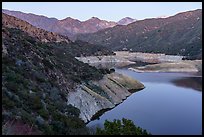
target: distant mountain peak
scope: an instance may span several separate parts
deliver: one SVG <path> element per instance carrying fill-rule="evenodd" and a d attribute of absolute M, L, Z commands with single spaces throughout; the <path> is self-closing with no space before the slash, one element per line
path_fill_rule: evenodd
<path fill-rule="evenodd" d="M 91 17 L 91 19 L 96 19 L 101 20 L 97 17 Z"/>
<path fill-rule="evenodd" d="M 102 21 L 97 17 L 91 17 L 91 18 L 83 22 L 97 21 Z"/>
<path fill-rule="evenodd" d="M 162 15 L 157 17 L 155 18 L 166 18 L 170 17 L 166 15 Z"/>
<path fill-rule="evenodd" d="M 137 20 L 130 17 L 126 17 L 124 18 L 123 18 L 117 22 L 117 24 L 122 25 L 127 25 L 131 23 L 136 21 Z"/>
<path fill-rule="evenodd" d="M 68 17 L 63 20 L 72 20 L 74 18 Z"/>
<path fill-rule="evenodd" d="M 80 20 L 69 17 L 66 18 L 58 21 L 63 22 L 82 22 Z"/>
<path fill-rule="evenodd" d="M 130 17 L 126 17 L 122 19 L 127 19 L 134 20 L 134 19 Z"/>

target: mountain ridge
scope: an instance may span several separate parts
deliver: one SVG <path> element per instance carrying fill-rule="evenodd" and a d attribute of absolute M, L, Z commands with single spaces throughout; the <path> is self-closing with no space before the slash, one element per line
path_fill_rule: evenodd
<path fill-rule="evenodd" d="M 138 20 L 136 19 L 134 19 L 129 17 L 125 17 L 123 18 L 116 23 L 119 25 L 127 25 L 136 21 Z"/>
<path fill-rule="evenodd" d="M 34 27 L 30 24 L 27 22 L 14 17 L 6 14 L 4 13 L 2 13 L 2 26 L 5 26 L 11 28 L 17 28 L 27 32 L 27 33 L 33 37 L 35 37 L 40 40 L 46 42 L 53 42 L 53 41 L 57 42 L 64 41 L 68 43 L 70 43 L 71 42 L 68 37 L 57 34 L 52 32 L 48 32 L 42 29 Z"/>
<path fill-rule="evenodd" d="M 105 29 L 91 34 L 85 34 L 87 35 L 81 34 L 77 35 L 77 39 L 83 40 L 93 44 L 99 44 L 108 47 L 113 50 L 127 50 L 143 52 L 166 53 L 164 54 L 182 55 L 187 56 L 196 57 L 200 58 L 202 54 L 202 9 L 196 9 L 198 10 L 189 11 L 177 14 L 166 18 L 150 18 L 142 20 L 139 20 L 128 25 L 124 26 L 123 25 Z"/>
<path fill-rule="evenodd" d="M 32 13 L 24 13 L 20 11 L 12 11 L 4 9 L 2 9 L 2 12 L 9 15 L 16 17 L 25 21 L 39 28 L 43 29 L 47 31 L 58 33 L 62 35 L 68 36 L 71 40 L 76 33 L 92 33 L 105 28 L 111 27 L 117 25 L 115 22 L 111 21 L 102 20 L 98 18 L 94 17 L 91 18 L 85 21 L 81 21 L 77 19 L 74 19 L 70 17 L 68 17 L 64 19 L 59 20 L 55 18 L 49 18 L 45 16 L 41 15 L 37 15 Z"/>
<path fill-rule="evenodd" d="M 75 19 L 71 17 L 67 17 L 63 19 L 60 19 L 60 20 L 53 17 L 47 17 L 43 15 L 38 15 L 31 13 L 26 13 L 19 11 L 13 11 L 5 9 L 2 9 L 2 12 L 9 15 L 16 17 L 25 21 L 39 28 L 43 29 L 47 31 L 54 32 L 63 35 L 68 36 L 71 40 L 75 40 L 75 36 L 73 35 L 80 34 L 89 33 L 93 33 L 104 29 L 113 27 L 117 25 L 126 25 L 133 22 L 134 21 L 129 18 L 128 17 L 129 21 L 125 18 L 121 19 L 124 21 L 121 23 L 120 23 L 112 21 L 108 21 L 101 19 L 100 19 L 97 17 L 91 17 L 91 18 L 84 21 L 81 21 L 77 19 Z"/>

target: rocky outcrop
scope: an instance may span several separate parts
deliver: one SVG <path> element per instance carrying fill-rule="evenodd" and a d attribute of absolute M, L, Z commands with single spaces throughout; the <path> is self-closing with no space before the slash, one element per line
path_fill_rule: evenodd
<path fill-rule="evenodd" d="M 130 78 L 121 74 L 115 73 L 110 73 L 112 74 L 105 75 L 102 80 L 96 81 L 89 81 L 88 83 L 84 83 L 80 85 L 76 88 L 75 92 L 70 92 L 67 97 L 68 101 L 67 104 L 70 104 L 74 106 L 79 109 L 80 109 L 80 118 L 86 122 L 90 121 L 92 117 L 93 116 L 98 112 L 101 110 L 115 107 L 116 105 L 120 103 L 129 96 L 130 96 L 132 92 L 130 91 L 135 91 L 140 90 L 144 88 L 144 85 L 138 81 Z"/>

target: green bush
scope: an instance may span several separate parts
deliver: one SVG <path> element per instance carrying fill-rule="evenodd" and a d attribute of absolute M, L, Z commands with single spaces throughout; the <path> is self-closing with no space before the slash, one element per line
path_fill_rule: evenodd
<path fill-rule="evenodd" d="M 38 112 L 40 116 L 41 115 L 43 118 L 48 119 L 49 118 L 49 114 L 46 110 L 42 108 L 42 110 L 41 108 Z"/>
<path fill-rule="evenodd" d="M 56 133 L 54 131 L 53 126 L 48 124 L 43 124 L 45 125 L 39 126 L 41 130 L 42 130 L 44 135 L 55 135 Z"/>
<path fill-rule="evenodd" d="M 31 98 L 30 103 L 31 105 L 34 110 L 38 110 L 42 108 L 43 108 L 41 101 L 39 96 L 34 95 L 32 96 L 31 94 L 30 100 Z M 34 96 L 34 97 L 33 98 L 33 96 Z"/>
<path fill-rule="evenodd" d="M 147 133 L 147 131 L 142 129 L 142 128 L 135 126 L 133 122 L 130 120 L 123 118 L 122 121 L 114 119 L 114 120 L 115 121 L 111 122 L 107 120 L 104 123 L 104 129 L 97 128 L 96 131 L 96 135 L 149 135 L 151 134 Z"/>
<path fill-rule="evenodd" d="M 35 120 L 34 119 L 32 115 L 31 117 L 31 114 L 24 110 L 19 111 L 21 112 L 21 114 L 22 120 L 28 122 L 29 124 L 33 124 Z"/>
<path fill-rule="evenodd" d="M 53 65 L 52 62 L 51 64 L 49 60 L 45 59 L 43 59 L 42 62 L 45 66 L 51 69 L 53 69 Z"/>
<path fill-rule="evenodd" d="M 10 81 L 7 82 L 9 83 L 6 83 L 7 88 L 13 91 L 17 91 L 19 87 L 19 86 L 16 82 Z"/>
<path fill-rule="evenodd" d="M 7 97 L 2 97 L 2 106 L 6 108 L 12 108 L 16 106 L 15 103 L 16 102 L 14 102 Z"/>
<path fill-rule="evenodd" d="M 109 96 L 108 95 L 101 87 L 94 84 L 90 82 L 87 82 L 86 85 L 87 87 L 96 93 L 108 99 L 109 99 Z"/>
<path fill-rule="evenodd" d="M 75 107 L 70 104 L 67 106 L 67 110 L 68 114 L 74 116 L 79 117 L 80 111 L 79 109 Z"/>

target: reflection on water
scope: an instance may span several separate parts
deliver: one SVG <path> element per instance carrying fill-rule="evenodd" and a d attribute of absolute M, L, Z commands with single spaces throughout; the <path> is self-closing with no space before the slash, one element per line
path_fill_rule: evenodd
<path fill-rule="evenodd" d="M 109 120 L 126 118 L 130 119 L 137 125 L 145 129 L 153 134 L 182 134 L 186 135 L 191 134 L 202 134 L 202 92 L 196 92 L 198 91 L 202 91 L 202 77 L 197 77 L 192 74 L 180 73 L 139 73 L 135 72 L 125 69 L 116 69 L 116 71 L 120 73 L 125 74 L 140 81 L 144 84 L 146 88 L 139 92 L 134 93 L 123 102 L 113 109 L 106 112 L 96 120 L 90 122 L 87 126 L 92 127 L 98 126 L 98 125 L 102 126 L 105 120 L 107 119 Z"/>
<path fill-rule="evenodd" d="M 170 82 L 175 85 L 181 87 L 190 88 L 198 91 L 202 91 L 202 77 L 200 76 L 198 76 L 193 73 L 173 73 L 159 72 L 161 73 L 149 72 L 139 73 L 132 71 L 127 71 L 127 69 L 116 69 L 116 71 L 129 76 L 138 80 L 142 82 L 160 83 L 170 83 Z"/>
<path fill-rule="evenodd" d="M 202 91 L 202 77 L 188 77 L 184 78 L 178 79 L 171 81 L 177 86 L 188 88 L 191 88 L 198 91 Z"/>

